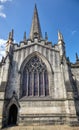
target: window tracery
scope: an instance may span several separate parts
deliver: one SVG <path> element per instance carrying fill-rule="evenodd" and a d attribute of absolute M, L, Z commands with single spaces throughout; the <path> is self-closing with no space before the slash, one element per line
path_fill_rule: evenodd
<path fill-rule="evenodd" d="M 48 78 L 48 75 L 46 66 L 42 60 L 36 56 L 35 56 L 31 58 L 26 65 L 23 72 L 22 87 L 22 96 L 48 96 L 49 94 Z"/>

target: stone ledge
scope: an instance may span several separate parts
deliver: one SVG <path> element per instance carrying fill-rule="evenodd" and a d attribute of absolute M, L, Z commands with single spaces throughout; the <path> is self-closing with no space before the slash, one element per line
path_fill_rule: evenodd
<path fill-rule="evenodd" d="M 19 99 L 20 102 L 26 101 L 24 102 L 29 101 L 61 101 L 72 100 L 74 99 L 62 98 L 61 99 L 59 98 L 60 99 L 56 98 L 58 99 L 54 98 L 50 97 L 51 96 L 45 97 L 46 96 L 42 97 L 37 97 L 39 96 L 36 97 L 32 96 L 30 97 L 26 96 L 24 97 Z"/>
<path fill-rule="evenodd" d="M 39 126 L 34 125 L 32 126 L 22 126 L 8 127 L 1 130 L 78 130 L 79 128 L 79 127 L 75 126 L 76 127 L 71 127 L 67 125 L 53 125 L 55 126 L 51 125 Z"/>

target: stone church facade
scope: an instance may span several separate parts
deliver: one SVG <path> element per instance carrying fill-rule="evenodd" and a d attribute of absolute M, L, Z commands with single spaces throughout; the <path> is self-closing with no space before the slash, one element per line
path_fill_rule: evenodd
<path fill-rule="evenodd" d="M 76 56 L 76 63 L 74 63 L 74 64 L 70 62 L 69 58 L 66 57 L 65 46 L 64 40 L 62 35 L 59 31 L 58 34 L 58 43 L 54 45 L 52 45 L 52 43 L 48 41 L 48 37 L 46 32 L 45 34 L 45 38 L 42 37 L 41 29 L 39 20 L 38 13 L 36 6 L 35 6 L 31 29 L 30 34 L 30 38 L 26 40 L 26 33 L 24 33 L 24 36 L 23 41 L 20 42 L 20 45 L 16 44 L 13 43 L 13 30 L 9 33 L 9 37 L 7 42 L 6 45 L 6 56 L 2 58 L 2 60 L 0 64 L 0 123 L 1 127 L 5 127 L 9 125 L 17 125 L 39 124 L 41 125 L 46 124 L 50 124 L 52 125 L 57 124 L 61 124 L 78 125 L 79 115 L 79 59 L 77 53 Z"/>

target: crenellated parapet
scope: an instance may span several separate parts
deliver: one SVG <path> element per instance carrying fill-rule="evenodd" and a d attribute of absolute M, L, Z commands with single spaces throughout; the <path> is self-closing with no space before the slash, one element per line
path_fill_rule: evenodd
<path fill-rule="evenodd" d="M 53 49 L 55 48 L 52 46 L 52 42 L 47 42 L 44 40 L 39 40 L 38 38 L 34 38 L 34 40 L 28 39 L 27 38 L 26 43 L 23 41 L 20 42 L 20 44 L 14 44 L 14 51 L 18 49 L 27 48 L 25 47 L 31 46 L 35 44 L 40 44 L 38 45 L 43 46 Z"/>

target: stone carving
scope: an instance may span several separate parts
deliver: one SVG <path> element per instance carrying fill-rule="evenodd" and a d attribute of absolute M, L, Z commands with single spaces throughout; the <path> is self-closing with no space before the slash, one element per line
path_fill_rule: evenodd
<path fill-rule="evenodd" d="M 33 71 L 37 71 L 38 69 L 39 72 L 43 72 L 41 71 L 46 70 L 46 65 L 41 61 L 43 60 L 41 60 L 36 56 L 34 57 L 27 63 L 26 68 L 27 69 L 30 71 L 28 72 Z"/>
<path fill-rule="evenodd" d="M 6 45 L 6 57 L 9 56 L 9 59 L 12 64 L 13 52 L 13 29 L 12 32 L 9 33 L 9 37 L 7 42 Z"/>

